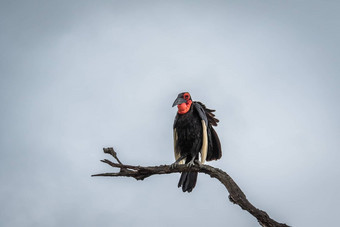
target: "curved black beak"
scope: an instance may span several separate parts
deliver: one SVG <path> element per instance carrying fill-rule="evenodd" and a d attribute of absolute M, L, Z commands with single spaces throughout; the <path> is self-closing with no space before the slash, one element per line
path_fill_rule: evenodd
<path fill-rule="evenodd" d="M 188 100 L 183 99 L 185 98 L 178 97 L 174 102 L 172 106 L 173 107 L 180 104 L 184 103 Z"/>

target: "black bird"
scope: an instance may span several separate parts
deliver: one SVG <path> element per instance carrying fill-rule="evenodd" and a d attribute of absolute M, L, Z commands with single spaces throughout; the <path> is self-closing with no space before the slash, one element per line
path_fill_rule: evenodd
<path fill-rule="evenodd" d="M 190 166 L 194 165 L 194 162 L 199 160 L 199 153 L 201 153 L 201 161 L 202 165 L 205 161 L 217 160 L 221 158 L 222 152 L 220 142 L 217 134 L 212 126 L 216 126 L 219 121 L 212 112 L 216 110 L 207 109 L 205 105 L 200 102 L 192 101 L 190 94 L 187 92 L 183 92 L 178 95 L 177 99 L 173 102 L 173 107 L 177 105 L 178 111 L 173 125 L 175 161 L 172 165 L 173 168 L 178 164 L 186 164 Z M 178 187 L 182 187 L 183 192 L 191 192 L 196 184 L 198 172 L 182 172 L 178 185 Z"/>

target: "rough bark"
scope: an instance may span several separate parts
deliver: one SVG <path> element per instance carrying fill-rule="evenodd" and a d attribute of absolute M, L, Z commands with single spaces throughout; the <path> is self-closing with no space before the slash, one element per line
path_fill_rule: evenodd
<path fill-rule="evenodd" d="M 116 159 L 117 163 L 111 161 L 106 159 L 102 160 L 101 161 L 115 168 L 119 168 L 121 170 L 119 172 L 111 173 L 107 173 L 95 174 L 91 176 L 122 177 L 132 177 L 138 180 L 143 180 L 148 177 L 153 175 L 168 174 L 189 171 L 195 171 L 207 174 L 216 179 L 220 181 L 226 188 L 229 193 L 229 200 L 233 203 L 239 205 L 243 209 L 247 211 L 256 218 L 260 225 L 264 227 L 289 227 L 288 225 L 281 223 L 276 222 L 275 220 L 271 219 L 267 213 L 257 208 L 250 203 L 240 188 L 228 174 L 222 170 L 208 165 L 202 165 L 198 163 L 191 167 L 184 165 L 179 165 L 172 169 L 170 165 L 150 166 L 146 167 L 140 166 L 128 165 L 122 164 L 122 162 L 118 159 L 117 154 L 112 147 L 108 148 L 104 148 L 104 153 L 110 154 Z"/>

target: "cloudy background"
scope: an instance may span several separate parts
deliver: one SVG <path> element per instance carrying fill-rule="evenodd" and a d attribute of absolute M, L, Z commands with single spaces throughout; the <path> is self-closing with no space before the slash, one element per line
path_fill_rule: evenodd
<path fill-rule="evenodd" d="M 142 182 L 121 178 L 90 178 L 91 174 L 112 171 L 98 160 L 110 157 L 102 153 L 102 147 L 114 146 L 123 163 L 146 165 L 171 164 L 174 160 L 172 146 L 172 123 L 177 110 L 171 106 L 178 93 L 189 90 L 193 98 L 216 110 L 220 123 L 216 130 L 220 136 L 224 154 L 221 160 L 209 163 L 228 172 L 255 206 L 266 211 L 275 220 L 295 226 L 335 226 L 339 221 L 340 138 L 339 75 L 340 1 L 20 1 L 3 0 L 0 4 L 0 126 L 0 182 L 0 226 L 247 226 L 258 226 L 257 221 L 249 214 L 228 201 L 226 190 L 219 182 L 201 173 L 193 193 L 183 193 L 177 187 L 179 174 L 151 177 Z"/>

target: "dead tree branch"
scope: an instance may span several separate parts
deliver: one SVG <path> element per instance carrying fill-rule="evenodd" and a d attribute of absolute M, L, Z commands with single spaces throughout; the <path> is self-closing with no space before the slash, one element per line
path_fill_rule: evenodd
<path fill-rule="evenodd" d="M 195 171 L 207 174 L 214 178 L 218 179 L 221 183 L 225 186 L 229 193 L 229 200 L 233 203 L 239 205 L 243 209 L 247 211 L 258 220 L 259 224 L 264 227 L 289 227 L 288 225 L 276 222 L 275 220 L 271 219 L 267 213 L 259 209 L 254 206 L 247 200 L 246 196 L 239 187 L 229 175 L 225 172 L 220 169 L 212 167 L 208 165 L 195 165 L 191 167 L 184 165 L 179 165 L 175 168 L 171 168 L 170 165 L 150 166 L 146 167 L 140 166 L 127 165 L 123 164 L 118 158 L 116 153 L 113 148 L 103 148 L 104 152 L 113 156 L 118 163 L 112 162 L 106 159 L 102 160 L 101 161 L 115 168 L 119 168 L 121 170 L 119 172 L 111 173 L 104 173 L 92 175 L 93 176 L 120 177 L 122 176 L 127 177 L 132 177 L 138 180 L 143 180 L 148 177 L 154 175 L 159 174 L 169 174 L 173 173 L 191 171 Z"/>

